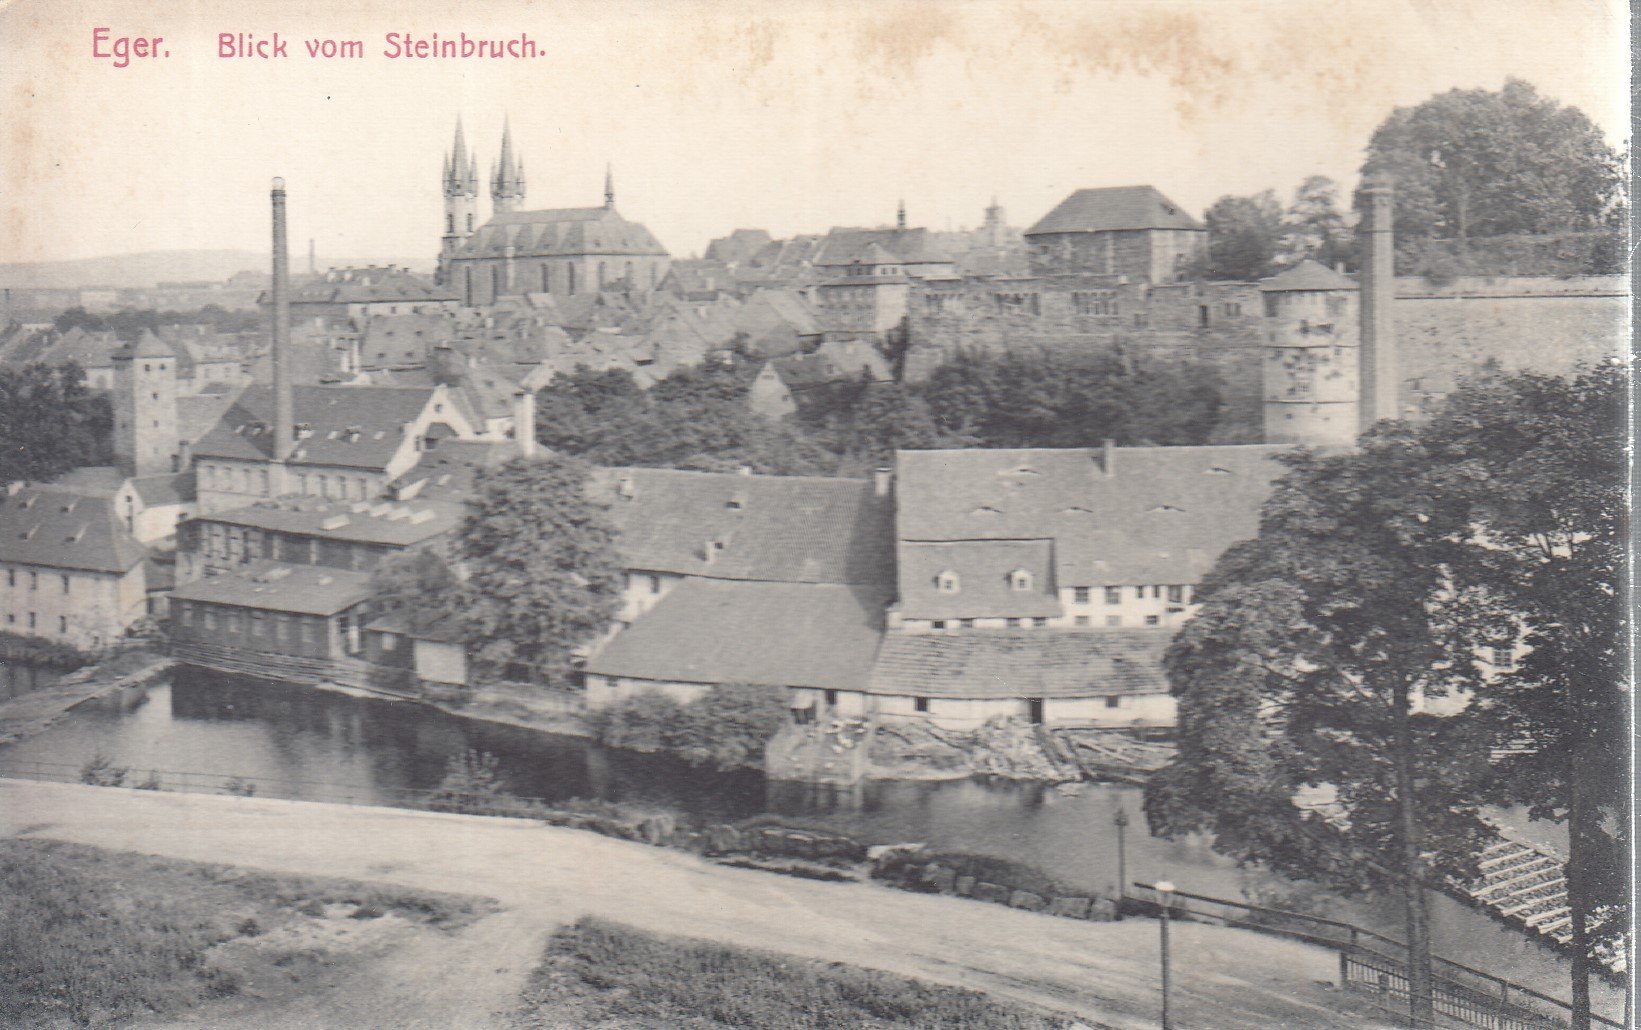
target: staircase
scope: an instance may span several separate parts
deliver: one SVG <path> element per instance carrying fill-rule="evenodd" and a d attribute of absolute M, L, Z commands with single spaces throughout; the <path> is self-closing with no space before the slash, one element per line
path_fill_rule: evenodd
<path fill-rule="evenodd" d="M 1562 859 L 1525 844 L 1505 837 L 1481 851 L 1479 860 L 1480 878 L 1460 887 L 1477 902 L 1515 923 L 1564 945 L 1571 942 L 1570 914 Z"/>

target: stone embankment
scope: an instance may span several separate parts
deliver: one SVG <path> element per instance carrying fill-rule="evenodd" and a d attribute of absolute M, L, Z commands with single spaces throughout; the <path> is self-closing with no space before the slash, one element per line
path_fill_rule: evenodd
<path fill-rule="evenodd" d="M 32 736 L 44 730 L 75 707 L 91 699 L 125 689 L 144 685 L 160 676 L 174 664 L 171 658 L 148 651 L 130 651 L 118 654 L 98 664 L 67 674 L 53 683 L 0 703 L 0 744 L 12 743 Z"/>
<path fill-rule="evenodd" d="M 1088 778 L 1140 782 L 1172 757 L 1172 746 L 1141 741 L 1120 730 L 1056 728 L 1052 730 L 1017 719 L 994 721 L 972 731 L 947 730 L 927 723 L 898 722 L 878 725 L 871 743 L 871 761 L 868 776 L 880 779 L 958 779 L 976 775 L 1023 781 L 1062 783 Z"/>

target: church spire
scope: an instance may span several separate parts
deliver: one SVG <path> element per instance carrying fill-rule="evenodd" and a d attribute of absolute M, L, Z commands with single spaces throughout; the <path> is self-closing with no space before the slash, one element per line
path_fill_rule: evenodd
<path fill-rule="evenodd" d="M 492 200 L 496 211 L 512 211 L 525 196 L 525 184 L 521 162 L 515 162 L 510 133 L 510 123 L 504 120 L 504 129 L 500 157 L 491 185 Z"/>
<path fill-rule="evenodd" d="M 452 150 L 444 162 L 443 180 L 446 196 L 472 194 L 476 195 L 477 189 L 476 177 L 476 163 L 473 159 L 466 144 L 461 120 L 458 116 L 454 134 Z"/>
<path fill-rule="evenodd" d="M 896 228 L 903 231 L 907 229 L 907 219 L 905 203 L 903 198 L 898 202 Z"/>
<path fill-rule="evenodd" d="M 607 163 L 604 192 L 604 206 L 608 209 L 613 209 L 615 205 L 615 194 L 613 182 L 613 167 Z"/>

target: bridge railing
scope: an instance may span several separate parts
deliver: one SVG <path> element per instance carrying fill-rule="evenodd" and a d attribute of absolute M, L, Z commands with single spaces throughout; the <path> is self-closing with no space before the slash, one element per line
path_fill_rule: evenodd
<path fill-rule="evenodd" d="M 1258 930 L 1329 948 L 1338 953 L 1340 988 L 1356 990 L 1387 1011 L 1405 1014 L 1408 1001 L 1407 946 L 1402 942 L 1351 923 L 1176 890 L 1169 892 L 1170 916 Z M 1440 956 L 1432 955 L 1434 1006 L 1437 1013 L 1463 1026 L 1497 1030 L 1556 1030 L 1570 1026 L 1571 1004 L 1525 986 Z M 1126 897 L 1151 912 L 1161 909 L 1161 895 L 1152 884 L 1136 881 L 1131 885 L 1142 893 L 1126 892 Z M 1592 1012 L 1593 1024 L 1623 1030 L 1624 1024 Z"/>

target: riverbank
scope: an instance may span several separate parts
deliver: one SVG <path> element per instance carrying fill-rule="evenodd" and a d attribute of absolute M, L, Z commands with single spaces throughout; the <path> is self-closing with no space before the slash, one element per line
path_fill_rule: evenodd
<path fill-rule="evenodd" d="M 0 703 L 0 745 L 14 743 L 42 732 L 78 705 L 123 689 L 140 686 L 158 678 L 175 664 L 171 658 L 148 651 L 127 651 L 109 658 L 98 664 L 65 675 L 57 681 Z"/>
<path fill-rule="evenodd" d="M 686 853 L 516 820 L 225 796 L 162 793 L 0 780 L 0 835 L 44 837 L 197 861 L 222 862 L 296 874 L 339 876 L 421 889 L 493 896 L 505 910 L 470 929 L 485 961 L 466 961 L 466 951 L 451 951 L 447 967 L 485 980 L 485 997 L 514 998 L 551 932 L 590 914 L 654 933 L 680 935 L 858 966 L 982 991 L 996 997 L 1070 1013 L 1093 1025 L 1136 1029 L 1156 1026 L 1157 931 L 1150 919 L 1103 923 L 1058 918 L 947 896 L 910 893 L 866 884 L 829 883 L 720 866 Z M 1172 1003 L 1178 1025 L 1254 1030 L 1272 1027 L 1369 1027 L 1383 1024 L 1329 984 L 1338 971 L 1336 958 L 1322 948 L 1207 924 L 1180 924 L 1173 937 L 1178 973 Z M 398 1011 L 397 992 L 429 993 L 424 982 L 372 983 L 384 1011 Z M 304 1010 L 349 1004 L 344 992 L 325 991 Z M 359 1013 L 365 996 L 355 994 L 348 1011 Z M 480 1017 L 463 1025 L 493 1025 Z"/>

